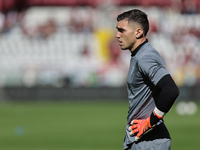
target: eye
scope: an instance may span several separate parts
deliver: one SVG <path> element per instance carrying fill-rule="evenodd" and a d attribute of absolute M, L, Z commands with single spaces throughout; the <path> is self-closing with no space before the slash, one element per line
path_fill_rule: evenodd
<path fill-rule="evenodd" d="M 117 28 L 118 31 L 122 33 L 125 31 L 125 30 L 121 28 Z"/>
<path fill-rule="evenodd" d="M 123 33 L 124 31 L 124 29 L 120 29 L 122 28 L 118 29 L 119 32 Z"/>

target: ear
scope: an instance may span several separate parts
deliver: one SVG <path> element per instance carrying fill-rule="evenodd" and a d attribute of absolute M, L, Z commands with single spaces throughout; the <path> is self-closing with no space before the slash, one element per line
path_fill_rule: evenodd
<path fill-rule="evenodd" d="M 136 32 L 136 38 L 138 39 L 144 36 L 143 33 L 143 29 L 141 28 L 137 28 L 135 34 Z"/>

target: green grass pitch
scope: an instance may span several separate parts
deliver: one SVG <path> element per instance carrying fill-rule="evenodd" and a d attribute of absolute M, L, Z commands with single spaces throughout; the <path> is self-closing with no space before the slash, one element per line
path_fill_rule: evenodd
<path fill-rule="evenodd" d="M 0 149 L 3 150 L 122 150 L 123 148 L 122 144 L 125 132 L 126 119 L 128 108 L 128 101 L 88 102 L 82 101 L 84 102 L 36 102 L 4 103 L 0 103 Z M 198 150 L 200 146 L 199 136 L 200 130 L 200 118 L 199 120 L 200 113 L 199 111 L 194 115 L 181 116 L 176 113 L 175 108 L 176 103 L 165 117 L 165 122 L 170 132 L 172 139 L 172 150 Z M 197 106 L 200 110 L 200 105 Z"/>

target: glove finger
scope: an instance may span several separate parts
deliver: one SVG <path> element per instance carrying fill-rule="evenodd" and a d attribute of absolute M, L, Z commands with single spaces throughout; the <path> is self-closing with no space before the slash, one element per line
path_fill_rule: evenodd
<path fill-rule="evenodd" d="M 131 125 L 136 124 L 138 124 L 139 120 L 133 120 L 131 123 Z"/>
<path fill-rule="evenodd" d="M 135 136 L 136 134 L 137 133 L 130 132 L 130 136 Z"/>
<path fill-rule="evenodd" d="M 141 137 L 137 137 L 136 135 L 135 140 L 136 143 Z"/>
<path fill-rule="evenodd" d="M 140 129 L 136 128 L 131 131 L 134 135 L 135 134 L 139 132 L 139 130 Z"/>
<path fill-rule="evenodd" d="M 132 120 L 130 124 L 133 125 L 134 120 Z"/>
<path fill-rule="evenodd" d="M 136 142 L 144 135 L 143 132 L 139 131 L 136 136 L 135 139 Z"/>
<path fill-rule="evenodd" d="M 132 131 L 131 127 L 132 127 L 131 125 L 128 129 L 128 131 L 132 132 L 130 131 Z"/>
<path fill-rule="evenodd" d="M 131 131 L 135 129 L 139 127 L 136 126 L 131 126 L 127 129 L 130 131 Z"/>
<path fill-rule="evenodd" d="M 132 130 L 136 128 L 138 128 L 138 124 L 134 124 L 131 126 L 130 127 Z"/>
<path fill-rule="evenodd" d="M 128 130 L 131 131 L 136 128 L 138 127 L 135 125 L 131 125 L 133 126 L 129 126 Z"/>
<path fill-rule="evenodd" d="M 137 134 L 138 134 L 139 131 L 138 128 L 136 128 L 134 129 L 130 132 L 131 137 L 132 136 L 133 136 Z"/>

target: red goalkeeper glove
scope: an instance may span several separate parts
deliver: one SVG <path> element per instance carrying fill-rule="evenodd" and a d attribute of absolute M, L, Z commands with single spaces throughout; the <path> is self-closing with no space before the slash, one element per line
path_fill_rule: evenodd
<path fill-rule="evenodd" d="M 136 135 L 135 140 L 136 142 L 144 135 L 150 131 L 156 126 L 158 121 L 163 118 L 163 117 L 165 113 L 164 113 L 160 111 L 156 108 L 155 108 L 151 115 L 146 119 L 141 119 L 143 120 L 138 119 L 134 120 L 131 122 L 131 126 L 129 127 L 130 135 L 132 136 Z M 158 113 L 158 114 L 156 113 L 157 111 Z"/>

